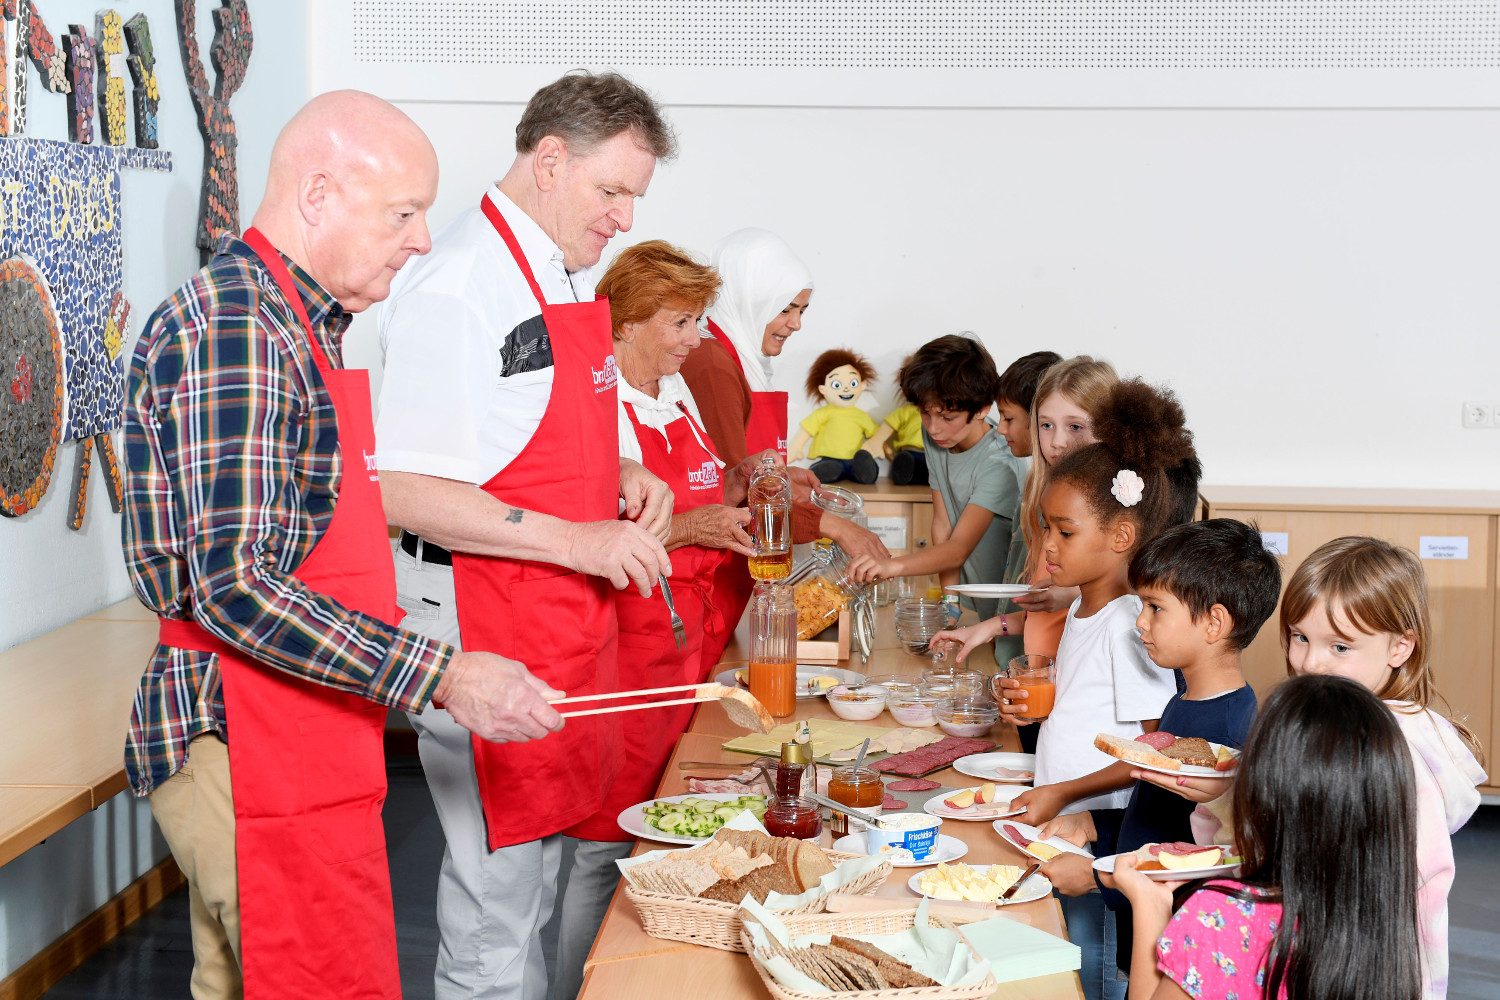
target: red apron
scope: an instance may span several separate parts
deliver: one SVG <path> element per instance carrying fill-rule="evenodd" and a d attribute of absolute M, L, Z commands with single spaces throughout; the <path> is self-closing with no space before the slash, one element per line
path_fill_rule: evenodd
<path fill-rule="evenodd" d="M 246 1000 L 323 1000 L 327 998 L 397 998 L 401 997 L 389 875 L 381 816 L 387 790 L 383 738 L 387 709 L 357 695 L 323 686 L 249 659 L 192 621 L 160 619 L 159 642 L 168 647 L 216 653 L 223 683 L 235 817 L 244 983 Z M 253 227 L 242 236 L 268 269 L 306 331 L 317 368 L 335 408 L 344 470 L 329 527 L 293 575 L 303 584 L 350 609 L 393 624 L 399 622 L 393 564 L 374 461 L 375 441 L 367 371 L 332 369 L 311 327 L 304 305 L 280 255 Z"/>
<path fill-rule="evenodd" d="M 672 551 L 673 574 L 670 581 L 675 605 L 685 627 L 686 640 L 683 649 L 676 648 L 667 607 L 658 591 L 643 599 L 633 588 L 613 593 L 619 625 L 620 690 L 636 690 L 704 681 L 700 664 L 703 644 L 713 638 L 704 634 L 715 625 L 706 613 L 714 573 L 726 551 L 689 544 Z M 656 794 L 662 774 L 680 738 L 690 723 L 695 705 L 620 713 L 624 744 L 623 764 L 598 814 L 581 824 L 576 835 L 594 840 L 622 842 L 635 839 L 620 829 L 616 819 L 621 811 Z M 707 436 L 679 402 L 683 415 L 665 428 L 665 433 L 640 425 L 630 405 L 624 407 L 634 427 L 642 452 L 642 464 L 672 487 L 675 515 L 708 504 L 723 504 L 722 476 L 718 459 L 706 446 Z"/>
<path fill-rule="evenodd" d="M 787 458 L 789 393 L 775 391 L 759 392 L 751 391 L 751 412 L 746 433 L 747 455 L 754 455 L 769 448 L 775 450 L 784 464 Z M 744 364 L 731 341 L 710 319 L 707 323 L 709 331 L 744 373 Z"/>
<path fill-rule="evenodd" d="M 715 634 L 705 639 L 701 665 L 705 677 L 718 664 L 747 606 L 755 582 L 750 575 L 746 557 L 727 551 L 715 574 L 713 599 L 708 608 Z M 747 455 L 754 455 L 769 448 L 775 449 L 784 464 L 787 456 L 788 426 L 788 392 L 751 392 L 751 415 L 746 430 Z M 729 338 L 709 319 L 708 329 L 744 373 L 744 365 Z"/>
<path fill-rule="evenodd" d="M 551 394 L 541 422 L 522 452 L 481 488 L 509 505 L 575 522 L 612 520 L 618 517 L 619 475 L 616 372 L 608 300 L 548 305 L 509 226 L 488 196 L 480 206 L 511 252 L 540 305 L 554 360 Z M 535 675 L 569 696 L 618 691 L 615 605 L 608 581 L 551 565 L 454 552 L 456 604 L 464 649 L 487 651 L 522 661 Z M 491 849 L 532 841 L 568 829 L 597 812 L 620 764 L 619 715 L 570 719 L 563 730 L 536 742 L 497 744 L 474 737 L 475 765 Z"/>

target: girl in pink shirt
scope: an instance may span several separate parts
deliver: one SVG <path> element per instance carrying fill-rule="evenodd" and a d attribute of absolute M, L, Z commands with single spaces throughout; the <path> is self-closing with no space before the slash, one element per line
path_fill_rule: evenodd
<path fill-rule="evenodd" d="M 1294 677 L 1273 691 L 1247 741 L 1234 791 L 1235 849 L 1243 860 L 1238 881 L 1217 879 L 1188 886 L 1186 897 L 1174 906 L 1174 891 L 1186 883 L 1152 881 L 1138 869 L 1135 855 L 1118 856 L 1113 879 L 1133 904 L 1135 939 L 1129 1000 L 1249 1000 L 1267 997 L 1290 1000 L 1418 1000 L 1423 989 L 1417 913 L 1417 799 L 1411 751 L 1391 712 L 1365 687 L 1339 676 Z"/>

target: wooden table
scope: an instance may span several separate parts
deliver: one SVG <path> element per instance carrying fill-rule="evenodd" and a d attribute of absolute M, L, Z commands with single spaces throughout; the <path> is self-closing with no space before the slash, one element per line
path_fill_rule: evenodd
<path fill-rule="evenodd" d="M 768 994 L 746 955 L 647 936 L 633 905 L 617 890 L 588 960 L 581 1000 L 668 1000 L 672 998 L 763 998 Z M 743 733 L 729 723 L 718 703 L 700 704 L 688 732 L 681 738 L 659 786 L 657 795 L 686 794 L 688 772 L 678 768 L 678 761 L 749 763 L 750 756 L 722 750 L 723 741 Z M 970 847 L 965 863 L 1027 865 L 1031 859 L 1002 840 L 987 822 L 947 821 L 941 832 L 964 840 Z M 918 677 L 924 662 L 896 648 L 889 609 L 878 617 L 877 648 L 869 664 L 860 664 L 858 658 L 839 664 L 868 674 L 893 673 Z M 1083 994 L 1076 972 L 1003 984 L 994 996 L 1003 1000 L 1080 1000 Z M 1003 908 L 1003 914 L 1066 938 L 1061 908 L 1053 898 Z M 915 898 L 905 884 L 914 869 L 897 869 L 876 894 L 909 901 Z M 796 718 L 834 718 L 825 700 L 799 701 Z M 1005 750 L 1020 750 L 1014 726 L 997 725 L 990 735 Z M 949 768 L 929 777 L 951 787 L 972 786 L 976 780 Z M 743 662 L 745 636 L 743 624 L 723 659 L 726 666 Z M 995 666 L 987 648 L 971 657 L 972 666 L 992 673 Z M 638 841 L 634 854 L 662 849 L 661 843 Z M 868 725 L 896 727 L 888 713 Z"/>

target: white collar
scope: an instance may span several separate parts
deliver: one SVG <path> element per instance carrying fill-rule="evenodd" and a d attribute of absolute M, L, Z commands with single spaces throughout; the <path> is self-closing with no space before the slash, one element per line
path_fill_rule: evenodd
<path fill-rule="evenodd" d="M 680 374 L 662 375 L 657 383 L 658 395 L 654 398 L 634 387 L 621 377 L 617 384 L 617 395 L 621 408 L 628 404 L 633 408 L 638 422 L 643 426 L 658 431 L 666 439 L 670 452 L 670 439 L 666 432 L 667 426 L 684 417 L 689 417 L 689 427 L 698 444 L 712 456 L 721 469 L 725 464 L 718 458 L 712 446 L 698 430 L 701 419 L 696 403 L 684 378 Z M 622 436 L 632 429 L 621 425 Z"/>
<path fill-rule="evenodd" d="M 570 275 L 565 266 L 563 252 L 544 231 L 539 224 L 502 191 L 496 182 L 486 193 L 512 231 L 529 266 L 539 282 L 547 271 L 554 268 L 567 281 Z M 588 285 L 592 268 L 584 268 L 572 273 Z"/>

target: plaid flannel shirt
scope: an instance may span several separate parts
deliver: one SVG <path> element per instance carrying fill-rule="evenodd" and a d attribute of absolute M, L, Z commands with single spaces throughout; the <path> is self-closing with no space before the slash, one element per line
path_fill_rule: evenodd
<path fill-rule="evenodd" d="M 453 652 L 452 648 L 347 609 L 291 576 L 331 523 L 341 469 L 335 411 L 299 321 L 266 268 L 245 243 L 226 235 L 213 260 L 152 313 L 133 355 L 126 388 L 123 545 L 134 588 L 147 607 L 171 619 L 194 619 L 210 633 L 263 664 L 412 712 L 425 706 Z M 217 655 L 157 646 L 136 693 L 125 753 L 129 781 L 144 796 L 182 767 L 192 737 L 213 730 L 228 738 Z M 340 366 L 342 336 L 353 317 L 289 259 L 287 265 L 330 365 Z"/>

